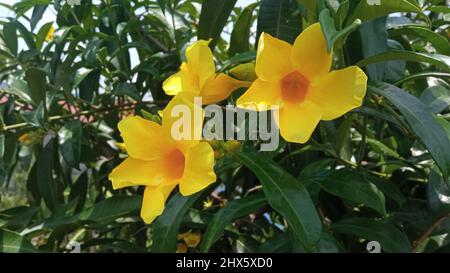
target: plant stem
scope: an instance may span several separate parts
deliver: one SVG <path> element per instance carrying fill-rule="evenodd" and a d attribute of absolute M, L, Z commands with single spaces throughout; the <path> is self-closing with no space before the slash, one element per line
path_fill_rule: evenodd
<path fill-rule="evenodd" d="M 106 112 L 114 110 L 122 110 L 120 111 L 126 110 L 133 109 L 136 104 L 137 103 L 125 103 L 127 104 L 110 106 L 103 108 L 99 108 L 91 110 L 87 110 L 81 111 L 74 113 L 62 115 L 49 116 L 48 121 L 56 121 L 71 118 L 98 113 Z M 24 122 L 23 123 L 19 123 L 5 126 L 1 128 L 0 132 L 4 132 L 15 129 L 18 129 L 30 126 L 28 123 Z M 150 101 L 152 102 L 143 102 L 141 103 L 148 104 L 164 104 L 167 102 Z"/>

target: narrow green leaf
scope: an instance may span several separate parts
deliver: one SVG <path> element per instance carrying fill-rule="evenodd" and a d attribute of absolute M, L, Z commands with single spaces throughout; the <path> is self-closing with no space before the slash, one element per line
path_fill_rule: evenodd
<path fill-rule="evenodd" d="M 238 0 L 204 0 L 202 6 L 198 27 L 198 39 L 208 40 L 211 39 L 213 40 L 209 44 L 212 49 L 218 41 L 220 36 L 237 1 Z"/>
<path fill-rule="evenodd" d="M 375 1 L 367 1 L 363 0 L 365 1 L 360 1 L 349 17 L 347 22 L 352 22 L 357 19 L 365 21 L 379 17 L 388 15 L 392 13 L 399 12 L 410 12 L 422 14 L 422 10 L 413 4 L 405 0 L 394 0 L 396 1 L 388 0 L 380 0 L 379 4 L 374 4 Z"/>
<path fill-rule="evenodd" d="M 82 127 L 81 122 L 77 120 L 67 122 L 58 132 L 59 149 L 65 161 L 71 166 L 77 168 L 79 164 L 81 153 L 82 131 Z"/>
<path fill-rule="evenodd" d="M 37 108 L 31 111 L 28 111 L 20 113 L 21 117 L 31 126 L 43 128 L 44 126 L 45 118 L 45 114 L 44 103 L 40 102 Z"/>
<path fill-rule="evenodd" d="M 226 206 L 215 213 L 213 218 L 209 223 L 207 228 L 204 234 L 200 247 L 200 252 L 208 252 L 211 247 L 219 238 L 226 226 L 236 219 L 244 217 L 258 209 L 267 203 L 264 194 L 258 194 L 252 196 L 246 197 L 228 202 Z"/>
<path fill-rule="evenodd" d="M 365 205 L 377 211 L 382 215 L 386 215 L 385 200 L 384 194 L 373 184 L 358 172 L 348 169 L 341 169 L 331 173 L 331 174 L 320 181 L 320 186 L 326 191 L 334 195 L 350 201 Z"/>
<path fill-rule="evenodd" d="M 286 41 L 292 44 L 300 33 L 302 28 L 302 21 L 300 9 L 297 0 L 262 0 L 260 6 L 257 22 L 257 42 L 262 32 L 268 33 L 273 36 Z"/>
<path fill-rule="evenodd" d="M 28 86 L 32 100 L 37 104 L 41 103 L 39 102 L 44 101 L 47 87 L 46 75 L 44 71 L 38 68 L 32 67 L 28 69 L 27 68 L 24 78 L 28 85 Z"/>
<path fill-rule="evenodd" d="M 112 221 L 120 217 L 122 217 L 138 212 L 141 206 L 142 200 L 142 196 L 136 195 L 130 195 L 126 196 L 122 195 L 119 195 L 108 198 L 97 203 L 91 207 L 82 211 L 77 218 L 82 221 L 86 221 L 100 223 L 104 223 Z"/>
<path fill-rule="evenodd" d="M 383 83 L 373 86 L 369 86 L 369 90 L 385 97 L 394 105 L 399 109 L 413 130 L 423 142 L 436 162 L 442 172 L 444 177 L 447 178 L 449 174 L 450 164 L 450 142 L 444 130 L 437 122 L 424 104 L 420 100 L 406 92 L 390 84 Z"/>
<path fill-rule="evenodd" d="M 450 72 L 450 57 L 443 55 L 437 54 L 421 53 L 409 51 L 392 50 L 387 52 L 372 56 L 360 61 L 355 65 L 362 67 L 372 64 L 382 62 L 397 60 L 402 60 L 412 62 L 421 62 L 428 63 L 435 66 L 440 69 L 441 69 L 445 72 Z"/>
<path fill-rule="evenodd" d="M 9 22 L 3 25 L 3 36 L 6 47 L 8 48 L 13 55 L 17 55 L 18 49 L 18 38 L 16 25 L 12 22 Z"/>
<path fill-rule="evenodd" d="M 38 23 L 42 18 L 48 6 L 49 5 L 35 5 L 33 9 L 32 16 L 30 21 L 31 31 L 33 31 Z"/>
<path fill-rule="evenodd" d="M 412 252 L 412 248 L 407 236 L 402 232 L 392 225 L 379 222 L 372 219 L 362 218 L 352 218 L 346 219 L 337 222 L 332 225 L 332 229 L 336 232 L 354 235 L 361 239 L 372 240 L 379 242 L 381 246 L 382 251 L 390 253 L 408 253 Z"/>
<path fill-rule="evenodd" d="M 250 31 L 252 24 L 253 12 L 257 5 L 257 3 L 254 3 L 247 6 L 242 12 L 237 19 L 232 32 L 230 40 L 230 45 L 228 53 L 229 56 L 233 56 L 237 53 L 241 53 L 246 52 L 250 50 L 250 46 L 249 42 L 250 38 Z"/>
<path fill-rule="evenodd" d="M 47 206 L 51 211 L 55 210 L 58 203 L 57 186 L 54 179 L 53 175 L 54 161 L 54 139 L 50 136 L 46 136 L 44 140 L 44 144 L 38 155 L 37 160 L 37 167 L 36 171 L 37 179 L 37 184 L 40 194 L 43 198 Z"/>
<path fill-rule="evenodd" d="M 25 238 L 19 234 L 15 232 L 3 229 L 0 229 L 0 253 L 20 253 L 24 252 L 26 253 L 37 252 L 37 251 L 31 243 Z"/>
<path fill-rule="evenodd" d="M 303 185 L 288 173 L 269 159 L 260 154 L 253 152 L 236 154 L 236 157 L 242 161 L 259 179 L 263 187 L 264 192 L 270 205 L 285 218 L 292 230 L 299 240 L 307 246 L 312 246 L 319 241 L 322 231 L 322 225 L 314 205 L 307 191 Z"/>
<path fill-rule="evenodd" d="M 344 39 L 343 40 L 361 24 L 361 21 L 358 19 L 353 22 L 348 26 L 341 30 L 337 31 L 333 18 L 330 13 L 329 9 L 323 9 L 319 15 L 319 19 L 321 26 L 323 34 L 324 34 L 327 45 L 327 51 L 330 53 L 333 48 L 335 43 L 340 39 Z"/>
<path fill-rule="evenodd" d="M 182 220 L 184 216 L 197 199 L 201 196 L 201 192 L 187 197 L 183 196 L 179 193 L 177 193 L 168 201 L 163 214 L 156 219 L 153 225 L 153 237 L 152 252 L 174 252 L 176 248 L 177 237 Z"/>
<path fill-rule="evenodd" d="M 420 99 L 424 104 L 428 106 L 430 110 L 434 113 L 439 113 L 446 109 L 450 106 L 450 89 L 444 86 L 440 86 L 439 85 L 435 86 L 432 86 L 428 88 L 423 91 L 420 97 Z"/>
<path fill-rule="evenodd" d="M 53 22 L 49 22 L 45 24 L 39 29 L 39 30 L 36 37 L 36 47 L 39 49 L 41 49 L 44 42 L 47 36 L 47 35 L 53 24 Z"/>
<path fill-rule="evenodd" d="M 408 35 L 422 38 L 425 41 L 431 43 L 438 53 L 449 56 L 450 54 L 450 44 L 447 38 L 435 32 L 424 27 L 419 26 L 415 25 L 403 25 L 396 28 L 389 30 L 389 35 L 392 37 L 403 35 Z"/>

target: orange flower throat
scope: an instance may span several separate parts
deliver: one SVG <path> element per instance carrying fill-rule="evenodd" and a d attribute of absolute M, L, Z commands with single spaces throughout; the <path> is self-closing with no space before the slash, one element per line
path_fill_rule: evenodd
<path fill-rule="evenodd" d="M 165 167 L 167 171 L 166 173 L 170 174 L 171 178 L 176 179 L 178 179 L 182 177 L 184 172 L 185 164 L 185 157 L 183 153 L 177 149 L 173 149 L 165 155 L 165 161 L 164 159 L 165 164 L 164 168 Z"/>
<path fill-rule="evenodd" d="M 295 71 L 288 74 L 283 78 L 281 80 L 281 97 L 283 101 L 291 102 L 294 103 L 298 102 L 302 102 L 306 96 L 310 83 L 309 79 L 297 71 Z"/>

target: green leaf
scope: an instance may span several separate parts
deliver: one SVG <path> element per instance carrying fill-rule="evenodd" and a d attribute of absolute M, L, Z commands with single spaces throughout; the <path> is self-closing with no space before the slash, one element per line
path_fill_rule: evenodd
<path fill-rule="evenodd" d="M 384 194 L 373 184 L 365 177 L 358 172 L 348 169 L 341 169 L 331 173 L 331 174 L 320 181 L 320 186 L 326 191 L 336 196 L 359 204 L 363 204 L 377 211 L 382 215 L 386 215 L 385 200 Z"/>
<path fill-rule="evenodd" d="M 332 224 L 332 229 L 336 232 L 354 235 L 361 239 L 372 240 L 379 242 L 383 251 L 390 253 L 408 253 L 412 252 L 412 248 L 407 236 L 402 232 L 392 225 L 379 222 L 372 219 L 362 218 L 352 218 L 348 219 L 345 219 Z"/>
<path fill-rule="evenodd" d="M 31 243 L 25 238 L 19 234 L 15 232 L 3 229 L 0 229 L 0 253 L 21 253 L 23 252 L 28 253 L 37 252 L 37 251 Z"/>
<path fill-rule="evenodd" d="M 380 0 L 380 4 L 373 4 L 374 1 L 365 1 L 359 1 L 359 3 L 354 9 L 349 18 L 347 22 L 352 22 L 357 19 L 364 21 L 388 15 L 392 13 L 399 12 L 410 12 L 422 14 L 422 10 L 415 5 L 406 0 L 394 0 L 396 1 L 388 0 Z"/>
<path fill-rule="evenodd" d="M 232 66 L 244 63 L 250 62 L 255 60 L 256 56 L 256 52 L 252 51 L 247 51 L 249 52 L 235 54 L 235 55 L 224 62 L 218 71 L 218 73 L 220 73 L 226 70 Z"/>
<path fill-rule="evenodd" d="M 16 25 L 12 22 L 9 22 L 3 25 L 3 36 L 6 47 L 8 48 L 13 55 L 17 55 L 18 47 L 18 38 Z"/>
<path fill-rule="evenodd" d="M 337 154 L 341 158 L 348 160 L 350 160 L 352 155 L 351 144 L 351 130 L 355 117 L 355 115 L 351 115 L 341 123 L 336 132 L 336 136 L 333 143 Z"/>
<path fill-rule="evenodd" d="M 242 161 L 259 179 L 261 183 L 268 202 L 273 208 L 285 218 L 293 232 L 300 241 L 308 247 L 312 246 L 319 241 L 322 231 L 322 225 L 314 205 L 305 187 L 291 175 L 275 164 L 272 160 L 265 158 L 262 154 L 258 154 L 254 152 L 236 154 L 236 157 Z"/>
<path fill-rule="evenodd" d="M 183 196 L 179 193 L 175 194 L 167 203 L 163 214 L 156 219 L 153 225 L 153 237 L 152 252 L 162 252 L 166 253 L 175 251 L 176 247 L 177 237 L 182 220 L 189 209 L 200 196 L 201 192 L 187 197 Z"/>
<path fill-rule="evenodd" d="M 326 40 L 328 53 L 331 52 L 336 42 L 340 39 L 344 40 L 350 33 L 357 29 L 361 22 L 359 19 L 356 20 L 351 24 L 343 29 L 338 31 L 335 26 L 335 22 L 328 9 L 323 9 L 319 15 L 319 19 L 321 26 L 321 28 Z"/>
<path fill-rule="evenodd" d="M 441 177 L 437 171 L 431 170 L 428 178 L 427 193 L 427 197 L 429 206 L 432 211 L 440 216 L 446 214 L 450 212 L 450 181 L 446 181 Z"/>
<path fill-rule="evenodd" d="M 47 36 L 47 35 L 53 24 L 53 22 L 49 22 L 45 24 L 39 29 L 39 30 L 36 37 L 36 47 L 39 49 L 41 49 L 44 42 Z"/>
<path fill-rule="evenodd" d="M 58 132 L 59 149 L 65 161 L 71 166 L 77 168 L 79 164 L 81 153 L 82 131 L 82 127 L 81 122 L 77 120 L 67 122 Z"/>
<path fill-rule="evenodd" d="M 133 99 L 135 100 L 139 100 L 140 98 L 139 92 L 135 86 L 134 84 L 123 82 L 122 82 L 117 85 L 117 86 L 114 93 L 119 96 L 128 96 Z"/>
<path fill-rule="evenodd" d="M 44 143 L 42 148 L 39 153 L 37 159 L 37 167 L 36 172 L 37 180 L 37 184 L 39 191 L 47 206 L 51 211 L 55 210 L 58 203 L 57 185 L 55 181 L 53 176 L 54 160 L 54 141 L 52 136 L 47 135 L 44 139 Z"/>
<path fill-rule="evenodd" d="M 358 31 L 359 37 L 360 37 L 362 57 L 366 58 L 380 54 L 388 51 L 388 34 L 386 30 L 386 17 L 381 17 L 363 23 Z M 376 64 L 367 65 L 366 69 L 368 76 L 371 81 L 379 82 L 384 80 L 387 76 L 386 69 L 387 63 L 376 63 Z"/>
<path fill-rule="evenodd" d="M 211 247 L 219 238 L 226 226 L 236 219 L 244 217 L 260 208 L 267 203 L 264 194 L 257 194 L 252 196 L 246 197 L 228 202 L 226 206 L 215 213 L 213 218 L 209 223 L 207 228 L 204 234 L 200 247 L 200 252 L 208 252 Z"/>
<path fill-rule="evenodd" d="M 100 223 L 105 223 L 113 221 L 118 218 L 126 216 L 136 212 L 140 209 L 142 201 L 142 196 L 138 195 L 130 195 L 126 196 L 122 195 L 119 195 L 108 198 L 97 203 L 91 207 L 83 210 L 78 216 L 78 220 Z"/>
<path fill-rule="evenodd" d="M 32 32 L 31 32 L 20 22 L 16 20 L 17 21 L 13 21 L 10 23 L 14 23 L 21 36 L 27 45 L 30 50 L 32 49 L 36 49 L 36 46 L 35 41 L 34 41 Z"/>
<path fill-rule="evenodd" d="M 43 101 L 44 101 L 47 87 L 46 75 L 44 71 L 38 68 L 30 67 L 32 68 L 27 69 L 24 78 L 28 85 L 28 86 L 32 100 L 34 101 L 36 105 Z"/>
<path fill-rule="evenodd" d="M 441 69 L 445 72 L 450 72 L 450 57 L 443 55 L 437 54 L 421 53 L 409 51 L 392 50 L 387 52 L 372 56 L 360 61 L 355 65 L 362 67 L 372 64 L 382 62 L 397 60 L 402 60 L 412 62 L 421 62 L 428 63 L 435 66 L 440 69 Z"/>
<path fill-rule="evenodd" d="M 230 46 L 228 52 L 228 56 L 233 56 L 237 53 L 241 53 L 246 52 L 250 50 L 250 42 L 249 44 L 250 36 L 250 31 L 252 24 L 253 12 L 258 3 L 254 3 L 247 6 L 242 12 L 237 19 L 231 34 L 230 42 Z"/>
<path fill-rule="evenodd" d="M 213 40 L 209 44 L 212 49 L 218 41 L 220 37 L 222 31 L 225 26 L 232 11 L 237 1 L 238 0 L 204 0 L 202 4 L 198 27 L 198 39 L 208 40 L 211 39 Z"/>
<path fill-rule="evenodd" d="M 257 250 L 258 253 L 285 253 L 290 252 L 292 248 L 290 239 L 289 234 L 285 233 L 275 235 L 273 238 L 271 238 L 261 245 Z"/>
<path fill-rule="evenodd" d="M 99 88 L 100 81 L 101 69 L 91 70 L 86 76 L 85 74 L 78 86 L 80 91 L 80 98 L 87 101 L 91 101 L 93 99 L 94 95 L 94 94 Z"/>
<path fill-rule="evenodd" d="M 438 85 L 436 86 L 432 86 L 428 88 L 423 91 L 420 97 L 420 100 L 434 113 L 439 113 L 448 108 L 450 104 L 450 89 L 444 86 L 440 86 Z"/>
<path fill-rule="evenodd" d="M 42 18 L 48 6 L 49 5 L 35 5 L 33 9 L 32 16 L 30 22 L 31 30 L 33 31 L 38 23 Z"/>
<path fill-rule="evenodd" d="M 7 88 L 5 90 L 7 93 L 12 94 L 16 96 L 22 100 L 27 103 L 33 104 L 33 102 L 31 98 L 30 92 L 26 82 L 21 79 L 17 78 L 12 81 L 11 85 Z"/>
<path fill-rule="evenodd" d="M 450 44 L 447 38 L 433 31 L 421 26 L 415 25 L 403 25 L 396 28 L 389 30 L 389 33 L 391 37 L 399 36 L 404 35 L 408 35 L 418 37 L 432 44 L 438 53 L 449 56 L 450 54 Z"/>
<path fill-rule="evenodd" d="M 381 190 L 385 195 L 387 197 L 393 200 L 399 204 L 400 206 L 404 204 L 407 201 L 405 195 L 401 192 L 396 184 L 392 181 L 385 180 L 381 178 L 374 176 L 367 176 L 367 178 Z"/>
<path fill-rule="evenodd" d="M 369 90 L 385 97 L 394 105 L 396 106 L 403 115 L 413 130 L 425 145 L 436 162 L 442 172 L 444 177 L 447 178 L 449 174 L 450 164 L 450 142 L 444 130 L 437 122 L 424 104 L 420 100 L 399 88 L 389 84 L 384 83 L 373 86 L 369 86 Z"/>
<path fill-rule="evenodd" d="M 31 111 L 23 112 L 19 113 L 25 121 L 31 126 L 43 128 L 44 126 L 45 118 L 45 114 L 44 103 L 40 102 L 37 108 Z"/>
<path fill-rule="evenodd" d="M 260 6 L 257 22 L 257 42 L 262 32 L 267 33 L 275 37 L 288 42 L 292 44 L 300 33 L 302 28 L 302 20 L 299 6 L 297 0 L 262 0 Z"/>

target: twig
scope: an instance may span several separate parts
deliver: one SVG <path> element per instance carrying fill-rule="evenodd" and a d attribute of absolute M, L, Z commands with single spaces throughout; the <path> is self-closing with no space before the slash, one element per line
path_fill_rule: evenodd
<path fill-rule="evenodd" d="M 128 110 L 133 109 L 133 107 L 137 105 L 133 101 L 132 103 L 128 103 L 121 105 L 114 105 L 103 108 L 99 108 L 91 110 L 86 110 L 74 113 L 63 115 L 50 116 L 47 121 L 56 121 L 86 115 L 90 115 L 96 113 L 106 112 L 114 110 Z M 23 123 L 19 123 L 5 126 L 1 128 L 0 132 L 5 132 L 10 130 L 17 129 L 30 126 L 28 123 L 24 122 Z M 150 101 L 152 102 L 142 102 L 140 103 L 149 104 L 162 104 L 166 102 Z"/>
<path fill-rule="evenodd" d="M 450 213 L 440 218 L 436 221 L 422 234 L 420 238 L 415 241 L 414 240 L 413 246 L 414 244 L 413 251 L 415 253 L 416 253 L 423 242 L 425 240 L 429 237 L 432 232 L 438 228 L 447 217 L 450 217 Z"/>

